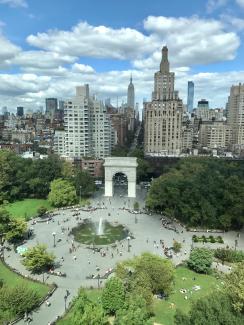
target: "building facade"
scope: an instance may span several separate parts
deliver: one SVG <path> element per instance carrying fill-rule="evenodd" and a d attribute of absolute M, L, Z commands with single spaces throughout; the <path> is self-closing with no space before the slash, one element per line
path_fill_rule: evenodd
<path fill-rule="evenodd" d="M 194 82 L 192 81 L 188 81 L 188 85 L 187 100 L 187 111 L 190 113 L 192 113 L 194 104 Z"/>
<path fill-rule="evenodd" d="M 227 124 L 231 127 L 233 135 L 232 138 L 232 142 L 233 146 L 236 146 L 242 149 L 244 148 L 244 84 L 240 84 L 236 86 L 233 85 L 230 90 L 230 94 L 227 105 L 228 109 L 227 120 Z"/>
<path fill-rule="evenodd" d="M 51 119 L 53 119 L 58 108 L 58 102 L 57 98 L 46 98 L 45 102 L 46 104 L 46 116 Z"/>
<path fill-rule="evenodd" d="M 112 129 L 110 117 L 106 112 L 105 107 L 102 102 L 90 97 L 89 92 L 89 85 L 87 84 L 83 86 L 76 87 L 76 93 L 75 97 L 65 102 L 64 109 L 64 131 L 56 131 L 54 138 L 54 151 L 60 155 L 75 159 L 84 157 L 103 158 L 111 155 L 111 150 L 115 140 L 111 138 L 115 135 Z"/>
<path fill-rule="evenodd" d="M 183 105 L 182 100 L 178 97 L 178 92 L 174 90 L 174 73 L 169 70 L 168 51 L 167 47 L 163 47 L 162 52 L 162 59 L 160 65 L 160 70 L 154 74 L 154 90 L 152 94 L 152 102 L 144 102 L 144 110 L 143 114 L 144 120 L 144 149 L 145 155 L 153 156 L 176 155 L 180 154 L 182 146 L 182 127 Z"/>
<path fill-rule="evenodd" d="M 131 75 L 129 86 L 128 84 L 127 99 L 127 107 L 134 109 L 135 107 L 135 95 L 134 86 L 132 82 L 132 77 Z"/>

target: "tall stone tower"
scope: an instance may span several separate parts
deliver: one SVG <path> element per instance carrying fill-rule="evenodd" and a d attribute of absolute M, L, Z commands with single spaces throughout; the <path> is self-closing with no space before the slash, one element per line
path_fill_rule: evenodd
<path fill-rule="evenodd" d="M 132 82 L 132 76 L 131 74 L 130 81 L 130 82 L 128 86 L 127 97 L 127 104 L 128 108 L 130 108 L 134 109 L 135 107 L 135 95 L 134 86 Z"/>
<path fill-rule="evenodd" d="M 146 155 L 156 156 L 177 155 L 181 152 L 183 104 L 178 95 L 178 92 L 174 90 L 174 73 L 170 71 L 170 65 L 168 59 L 168 49 L 165 45 L 162 50 L 162 57 L 160 65 L 160 70 L 154 74 L 154 90 L 152 93 L 152 102 L 144 102 L 144 110 L 143 114 L 144 118 L 144 151 Z"/>

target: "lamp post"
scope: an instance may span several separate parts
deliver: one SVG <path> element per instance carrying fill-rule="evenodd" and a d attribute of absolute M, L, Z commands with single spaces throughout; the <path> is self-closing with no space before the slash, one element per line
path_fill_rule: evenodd
<path fill-rule="evenodd" d="M 79 195 L 80 193 L 80 202 L 81 200 L 81 192 L 82 186 L 79 186 L 80 191 Z"/>
<path fill-rule="evenodd" d="M 235 243 L 235 251 L 238 245 L 238 240 L 236 238 Z"/>
<path fill-rule="evenodd" d="M 100 276 L 99 272 L 97 276 L 98 284 L 98 290 L 100 287 Z"/>
<path fill-rule="evenodd" d="M 65 308 L 65 312 L 67 308 L 67 300 L 68 296 L 67 293 L 64 297 Z"/>
<path fill-rule="evenodd" d="M 53 237 L 53 247 L 56 247 L 56 233 L 54 232 L 52 233 Z"/>
<path fill-rule="evenodd" d="M 131 239 L 129 235 L 127 238 L 128 248 L 128 252 L 130 252 L 130 239 Z"/>

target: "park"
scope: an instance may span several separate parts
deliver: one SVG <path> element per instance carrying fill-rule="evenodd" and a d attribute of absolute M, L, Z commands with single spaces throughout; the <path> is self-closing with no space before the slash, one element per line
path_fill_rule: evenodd
<path fill-rule="evenodd" d="M 1 294 L 15 295 L 11 288 L 17 286 L 16 297 L 23 296 L 20 305 L 27 309 L 9 310 L 12 300 L 8 299 L 4 307 L 3 321 L 18 319 L 17 324 L 23 325 L 27 322 L 34 324 L 79 324 L 77 317 L 82 319 L 83 324 L 122 324 L 126 323 L 171 325 L 176 324 L 187 324 L 187 317 L 194 317 L 194 309 L 198 308 L 197 304 L 207 303 L 208 299 L 215 301 L 221 301 L 212 296 L 216 291 L 226 305 L 231 306 L 229 298 L 225 300 L 222 295 L 228 284 L 233 292 L 238 286 L 235 281 L 229 282 L 228 277 L 237 272 L 233 279 L 243 276 L 243 268 L 236 271 L 233 262 L 238 263 L 243 261 L 243 232 L 230 230 L 190 227 L 170 215 L 167 210 L 148 208 L 148 194 L 150 185 L 144 182 L 136 184 L 135 174 L 124 168 L 120 158 L 119 170 L 114 170 L 112 174 L 107 173 L 105 177 L 105 188 L 101 187 L 84 199 L 80 195 L 86 182 L 76 184 L 79 201 L 71 182 L 60 178 L 51 183 L 48 198 L 29 198 L 14 202 L 4 203 L 1 218 L 7 222 L 1 224 L 5 238 L 1 250 L 2 258 L 0 264 Z M 231 307 L 225 309 L 230 313 L 226 317 L 234 317 L 237 325 L 240 320 L 242 307 L 237 294 L 232 297 L 235 315 Z M 115 286 L 123 299 L 115 297 L 116 306 L 111 307 L 109 301 Z M 92 320 L 86 315 L 95 315 L 96 320 Z M 117 162 L 115 158 L 109 167 L 118 168 L 112 164 Z M 129 168 L 137 168 L 133 161 Z M 33 298 L 32 304 L 28 299 L 28 294 Z M 106 178 L 110 184 L 106 191 Z M 141 299 L 134 298 L 135 293 Z M 159 195 L 153 188 L 154 195 Z M 215 309 L 221 307 L 222 302 Z M 27 231 L 27 236 L 22 234 Z"/>

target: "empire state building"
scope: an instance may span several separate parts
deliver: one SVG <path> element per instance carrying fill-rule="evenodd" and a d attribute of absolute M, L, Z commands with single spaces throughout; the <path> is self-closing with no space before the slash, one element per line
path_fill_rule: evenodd
<path fill-rule="evenodd" d="M 134 86 L 132 82 L 132 75 L 130 78 L 130 82 L 128 86 L 127 97 L 127 106 L 130 108 L 134 109 L 135 107 L 135 95 Z"/>
<path fill-rule="evenodd" d="M 175 76 L 173 72 L 170 72 L 170 65 L 168 59 L 168 49 L 165 45 L 162 50 L 162 57 L 160 65 L 160 70 L 154 74 L 154 89 L 152 93 L 152 101 L 144 103 L 144 149 L 145 155 L 154 156 L 179 155 L 181 150 L 182 134 L 182 127 L 183 105 L 182 100 L 178 97 L 178 92 L 174 90 L 174 80 Z"/>

